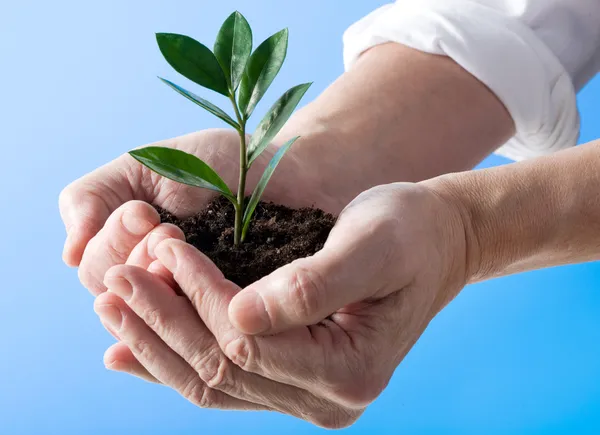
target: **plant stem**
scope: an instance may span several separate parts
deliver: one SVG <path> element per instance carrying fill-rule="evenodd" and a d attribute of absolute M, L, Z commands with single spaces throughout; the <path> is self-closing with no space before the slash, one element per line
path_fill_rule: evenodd
<path fill-rule="evenodd" d="M 230 93 L 230 99 L 234 108 L 238 123 L 240 127 L 238 131 L 240 138 L 240 167 L 238 188 L 237 197 L 237 203 L 235 209 L 234 238 L 234 245 L 239 245 L 242 241 L 243 218 L 244 212 L 245 187 L 248 167 L 246 137 L 246 122 L 240 113 L 235 98 L 235 94 L 232 90 Z"/>

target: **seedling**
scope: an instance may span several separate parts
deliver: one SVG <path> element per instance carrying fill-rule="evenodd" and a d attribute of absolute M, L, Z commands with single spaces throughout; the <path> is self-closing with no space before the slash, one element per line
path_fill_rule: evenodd
<path fill-rule="evenodd" d="M 218 174 L 207 164 L 195 156 L 179 150 L 154 146 L 133 150 L 129 154 L 145 166 L 163 176 L 180 183 L 216 191 L 232 202 L 235 210 L 234 237 L 235 246 L 244 241 L 254 212 L 274 171 L 284 155 L 299 137 L 292 138 L 279 148 L 266 168 L 247 203 L 244 197 L 247 173 L 252 164 L 262 153 L 287 121 L 312 83 L 298 85 L 285 92 L 270 109 L 258 126 L 250 141 L 246 142 L 246 125 L 255 108 L 281 69 L 287 53 L 288 41 L 288 30 L 284 29 L 268 38 L 252 53 L 252 30 L 246 19 L 239 12 L 235 12 L 226 19 L 217 36 L 213 51 L 199 42 L 187 36 L 160 32 L 156 36 L 159 47 L 166 60 L 177 72 L 199 85 L 227 97 L 232 103 L 235 119 L 210 102 L 165 79 L 159 78 L 171 88 L 237 130 L 240 140 L 240 165 L 238 189 L 235 195 Z"/>

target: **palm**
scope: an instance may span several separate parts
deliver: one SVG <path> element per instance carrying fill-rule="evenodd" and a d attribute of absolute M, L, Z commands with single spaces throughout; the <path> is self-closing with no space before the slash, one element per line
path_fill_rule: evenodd
<path fill-rule="evenodd" d="M 465 259 L 464 235 L 457 216 L 438 196 L 421 186 L 399 183 L 371 189 L 358 196 L 341 214 L 323 249 L 311 257 L 302 259 L 281 268 L 255 286 L 254 291 L 260 292 L 272 328 L 259 337 L 249 338 L 255 361 L 246 362 L 245 368 L 281 383 L 289 379 L 306 379 L 309 367 L 311 379 L 317 378 L 312 388 L 329 384 L 342 400 L 365 404 L 377 397 L 398 365 L 421 335 L 431 320 L 465 285 Z M 249 289 L 237 289 L 228 307 L 228 313 L 243 331 L 255 333 L 255 316 L 249 305 L 239 304 L 240 296 Z M 289 356 L 285 367 L 278 365 L 278 355 Z M 315 326 L 292 327 L 319 322 Z M 305 383 L 297 387 L 311 389 Z"/>
<path fill-rule="evenodd" d="M 62 191 L 60 198 L 60 209 L 68 234 L 63 255 L 65 262 L 72 266 L 80 266 L 79 272 L 82 283 L 95 295 L 105 291 L 102 281 L 104 274 L 112 265 L 124 263 L 131 251 L 157 222 L 158 217 L 151 207 L 144 203 L 157 205 L 182 218 L 200 212 L 216 194 L 210 191 L 177 183 L 160 176 L 140 164 L 126 153 L 115 160 L 74 182 Z M 329 197 L 318 189 L 319 182 L 318 177 L 305 175 L 310 164 L 306 157 L 299 159 L 292 148 L 278 167 L 264 194 L 263 199 L 294 207 L 315 206 L 334 212 L 339 210 L 340 199 Z M 173 147 L 197 156 L 217 171 L 230 187 L 236 187 L 239 170 L 239 138 L 236 132 L 229 130 L 206 130 L 154 144 L 160 146 Z M 249 171 L 247 184 L 249 191 L 255 186 L 263 170 L 277 148 L 273 144 L 258 158 Z M 145 221 L 152 226 L 138 235 L 123 227 L 122 218 L 127 209 L 140 221 Z M 295 146 L 302 147 L 302 139 Z"/>
<path fill-rule="evenodd" d="M 176 148 L 199 157 L 215 170 L 235 192 L 239 171 L 239 137 L 236 132 L 228 130 L 206 130 L 163 142 L 157 145 Z M 138 193 L 137 197 L 131 198 L 144 200 L 164 208 L 181 217 L 185 217 L 198 212 L 216 195 L 214 192 L 185 185 L 164 178 L 139 164 L 139 179 L 136 186 L 132 186 L 132 191 Z M 316 202 L 311 196 L 310 182 L 303 175 L 296 160 L 292 158 L 284 158 L 267 189 L 264 199 L 292 206 L 312 205 Z M 253 188 L 270 158 L 277 150 L 276 146 L 271 145 L 255 163 L 249 172 L 247 194 Z M 127 165 L 138 166 L 137 162 L 128 159 Z"/>

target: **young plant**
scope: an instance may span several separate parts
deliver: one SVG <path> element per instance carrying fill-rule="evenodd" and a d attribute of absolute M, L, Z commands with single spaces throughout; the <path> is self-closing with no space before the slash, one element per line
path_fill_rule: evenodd
<path fill-rule="evenodd" d="M 235 246 L 245 240 L 252 216 L 276 167 L 285 153 L 299 137 L 294 137 L 281 146 L 269 163 L 247 203 L 244 196 L 248 169 L 266 148 L 287 121 L 312 83 L 301 84 L 290 89 L 279 98 L 259 124 L 248 144 L 246 140 L 246 125 L 256 106 L 262 98 L 280 70 L 286 57 L 288 44 L 288 30 L 284 29 L 268 38 L 252 53 L 252 30 L 246 19 L 239 12 L 235 12 L 226 19 L 217 36 L 213 51 L 199 42 L 187 36 L 160 32 L 156 36 L 159 47 L 167 62 L 180 74 L 201 86 L 221 94 L 230 100 L 235 114 L 235 119 L 214 104 L 165 79 L 159 78 L 171 88 L 237 130 L 240 140 L 240 167 L 237 194 L 233 193 L 219 175 L 204 162 L 195 156 L 176 149 L 154 146 L 133 150 L 129 154 L 145 166 L 163 176 L 180 183 L 216 191 L 232 202 L 235 209 L 234 238 Z"/>

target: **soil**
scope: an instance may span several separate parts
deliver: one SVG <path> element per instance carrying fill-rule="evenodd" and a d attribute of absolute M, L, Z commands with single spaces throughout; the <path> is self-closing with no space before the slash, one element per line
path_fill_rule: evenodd
<path fill-rule="evenodd" d="M 279 204 L 260 202 L 257 207 L 245 241 L 238 246 L 234 246 L 233 239 L 234 207 L 227 199 L 220 197 L 212 201 L 208 207 L 195 216 L 180 220 L 169 212 L 158 207 L 162 222 L 175 224 L 185 232 L 187 242 L 193 245 L 211 259 L 227 278 L 243 288 L 296 259 L 313 255 L 322 248 L 335 222 L 334 216 L 313 208 L 292 209 Z"/>

